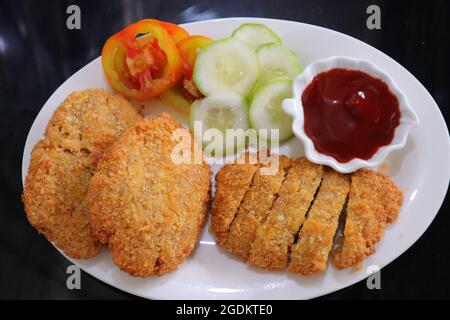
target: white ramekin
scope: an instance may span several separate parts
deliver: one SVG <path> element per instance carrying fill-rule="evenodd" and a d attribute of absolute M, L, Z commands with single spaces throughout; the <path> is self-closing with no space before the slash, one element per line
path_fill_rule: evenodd
<path fill-rule="evenodd" d="M 364 167 L 374 167 L 379 166 L 391 151 L 403 148 L 406 142 L 407 137 L 411 130 L 419 124 L 419 120 L 417 115 L 411 107 L 405 95 L 398 87 L 390 76 L 373 64 L 368 61 L 346 57 L 335 56 L 328 58 L 314 61 L 305 68 L 303 72 L 294 79 L 293 84 L 293 98 L 283 100 L 283 110 L 290 115 L 293 119 L 292 129 L 296 137 L 300 139 L 304 144 L 306 157 L 311 161 L 315 163 L 327 165 L 331 167 L 335 170 L 342 173 L 349 173 Z M 398 99 L 401 116 L 399 125 L 395 130 L 393 139 L 389 145 L 380 147 L 374 155 L 369 160 L 364 160 L 356 158 L 346 163 L 341 163 L 332 157 L 321 153 L 316 150 L 312 141 L 306 134 L 304 130 L 304 116 L 301 98 L 303 92 L 317 74 L 327 71 L 334 68 L 340 68 L 358 70 L 366 73 L 385 82 L 388 86 L 390 90 Z"/>

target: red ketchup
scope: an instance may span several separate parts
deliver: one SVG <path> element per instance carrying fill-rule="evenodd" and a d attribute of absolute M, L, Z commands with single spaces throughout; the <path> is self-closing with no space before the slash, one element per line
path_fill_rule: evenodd
<path fill-rule="evenodd" d="M 398 100 L 383 81 L 360 71 L 337 68 L 318 74 L 304 91 L 301 98 L 304 112 L 304 129 L 306 133 L 313 142 L 316 150 L 321 153 L 331 156 L 341 163 L 347 162 L 355 158 L 368 159 L 372 157 L 381 146 L 387 145 L 392 141 L 395 129 L 399 125 L 400 113 Z"/>

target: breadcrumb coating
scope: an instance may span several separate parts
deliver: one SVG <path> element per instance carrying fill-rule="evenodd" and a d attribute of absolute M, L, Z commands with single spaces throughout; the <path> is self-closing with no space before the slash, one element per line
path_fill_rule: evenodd
<path fill-rule="evenodd" d="M 194 249 L 206 219 L 210 198 L 210 167 L 203 162 L 199 164 L 191 163 L 176 164 L 172 161 L 172 152 L 177 142 L 172 135 L 176 130 L 185 130 L 191 139 L 192 148 L 198 148 L 189 133 L 167 113 L 140 121 L 124 132 L 108 151 L 100 162 L 97 171 L 90 181 L 87 199 L 91 228 L 96 238 L 102 243 L 106 244 L 111 252 L 113 260 L 122 270 L 134 276 L 146 277 L 153 275 L 162 275 L 175 270 Z"/>
<path fill-rule="evenodd" d="M 223 166 L 216 176 L 216 187 L 214 200 L 212 206 L 211 226 L 213 231 L 216 235 L 216 240 L 218 244 L 223 245 L 227 239 L 230 226 L 235 217 L 243 199 L 250 187 L 254 176 L 260 167 L 260 164 L 254 164 L 247 161 L 241 164 L 239 163 L 234 163 Z M 244 154 L 244 158 L 248 158 L 248 154 Z"/>
<path fill-rule="evenodd" d="M 314 202 L 300 231 L 298 238 L 299 240 L 292 248 L 288 270 L 292 272 L 299 273 L 303 275 L 311 275 L 325 270 L 328 256 L 333 244 L 333 239 L 337 229 L 340 215 L 347 197 L 350 186 L 350 176 L 342 174 L 329 169 L 324 172 L 321 184 Z"/>
<path fill-rule="evenodd" d="M 289 251 L 291 246 L 308 210 L 321 181 L 324 167 L 310 162 L 304 157 L 293 160 L 275 203 L 264 223 L 258 226 L 256 239 L 252 245 L 251 253 L 248 262 L 253 265 L 270 270 L 276 270 L 286 268 L 288 261 Z"/>
<path fill-rule="evenodd" d="M 26 214 L 30 223 L 41 233 L 72 258 L 85 259 L 95 256 L 100 251 L 100 244 L 92 235 L 86 210 L 86 195 L 89 182 L 98 162 L 104 152 L 123 131 L 141 117 L 129 103 L 123 97 L 111 94 L 101 89 L 92 89 L 72 93 L 55 111 L 46 129 L 44 139 L 36 144 L 32 152 L 28 174 L 26 178 L 23 196 Z"/>
<path fill-rule="evenodd" d="M 264 175 L 262 170 L 270 166 L 270 163 L 264 163 L 254 177 L 253 181 L 238 210 L 236 217 L 231 226 L 227 240 L 224 246 L 233 253 L 239 256 L 245 261 L 249 258 L 251 246 L 256 237 L 256 231 L 259 224 L 264 221 L 274 202 L 277 197 L 281 186 L 285 178 L 286 172 L 290 165 L 291 159 L 285 156 L 274 155 L 278 158 L 279 163 L 276 174 Z"/>
<path fill-rule="evenodd" d="M 361 169 L 351 175 L 351 184 L 342 243 L 332 251 L 332 256 L 335 266 L 341 269 L 357 265 L 363 261 L 368 256 L 375 252 L 375 245 L 382 239 L 386 222 L 392 222 L 397 218 L 403 199 L 403 194 L 387 175 L 368 169 Z"/>
<path fill-rule="evenodd" d="M 375 250 L 374 246 L 382 237 L 386 223 L 394 221 L 397 217 L 404 197 L 401 191 L 388 176 L 369 169 L 362 169 L 352 174 L 345 175 L 312 163 L 305 158 L 291 160 L 287 157 L 283 157 L 278 174 L 274 176 L 264 176 L 260 174 L 266 164 L 246 166 L 234 164 L 224 166 L 217 174 L 217 192 L 212 211 L 213 230 L 216 234 L 218 244 L 240 257 L 249 264 L 268 270 L 276 270 L 287 269 L 292 272 L 304 275 L 309 275 L 324 271 L 330 255 L 336 266 L 344 268 L 356 265 Z M 347 201 L 343 242 L 338 249 L 332 249 L 334 237 Z"/>

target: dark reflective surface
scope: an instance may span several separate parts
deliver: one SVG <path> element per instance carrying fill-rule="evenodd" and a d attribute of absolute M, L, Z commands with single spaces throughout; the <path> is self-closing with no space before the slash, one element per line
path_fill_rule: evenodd
<path fill-rule="evenodd" d="M 73 299 L 108 298 L 134 298 L 84 274 L 82 278 L 82 290 L 67 290 L 66 285 L 68 261 L 31 228 L 26 220 L 20 198 L 22 187 L 20 173 L 23 148 L 28 131 L 39 110 L 54 90 L 76 71 L 99 55 L 103 44 L 107 37 L 132 22 L 148 16 L 179 23 L 230 16 L 250 16 L 275 18 L 299 21 L 338 30 L 368 43 L 389 55 L 409 70 L 429 91 L 440 107 L 444 117 L 448 119 L 450 96 L 450 36 L 450 4 L 446 1 L 304 1 L 232 0 L 222 1 L 202 0 L 128 1 L 124 0 L 70 1 L 1 0 L 0 5 L 0 143 L 2 148 L 0 159 L 1 192 L 0 237 L 0 298 L 50 298 Z M 449 205 L 447 200 L 439 214 L 425 234 L 413 247 L 382 271 L 382 290 L 368 290 L 365 281 L 324 297 L 329 299 L 352 298 L 384 299 L 401 298 L 450 298 L 450 226 Z M 66 27 L 66 8 L 71 4 L 79 4 L 82 14 L 82 30 L 69 31 Z M 382 14 L 382 29 L 373 31 L 366 29 L 366 8 L 371 4 L 379 4 Z"/>

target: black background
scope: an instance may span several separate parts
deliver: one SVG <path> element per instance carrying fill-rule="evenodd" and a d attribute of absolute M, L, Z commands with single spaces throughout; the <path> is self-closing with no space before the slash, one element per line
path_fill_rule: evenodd
<path fill-rule="evenodd" d="M 85 274 L 82 277 L 82 290 L 69 291 L 66 287 L 66 268 L 70 263 L 27 223 L 20 198 L 22 190 L 21 175 L 21 162 L 26 136 L 37 113 L 54 90 L 76 71 L 99 55 L 104 41 L 111 35 L 130 23 L 145 17 L 151 17 L 178 23 L 215 18 L 238 16 L 265 17 L 299 21 L 337 30 L 364 41 L 386 53 L 404 66 L 427 88 L 438 104 L 447 122 L 450 102 L 450 6 L 448 1 L 285 1 L 227 0 L 223 1 L 201 0 L 128 1 L 122 0 L 72 1 L 1 1 L 0 2 L 0 155 L 0 299 L 129 299 L 134 297 L 113 288 Z M 368 290 L 364 281 L 324 297 L 326 299 L 344 299 L 450 298 L 450 226 L 449 204 L 447 199 L 431 226 L 415 245 L 399 258 L 382 270 L 382 290 Z M 69 31 L 66 27 L 66 8 L 71 4 L 79 4 L 82 14 L 82 30 Z M 382 15 L 382 30 L 368 30 L 366 26 L 366 8 L 371 4 L 379 4 Z"/>

